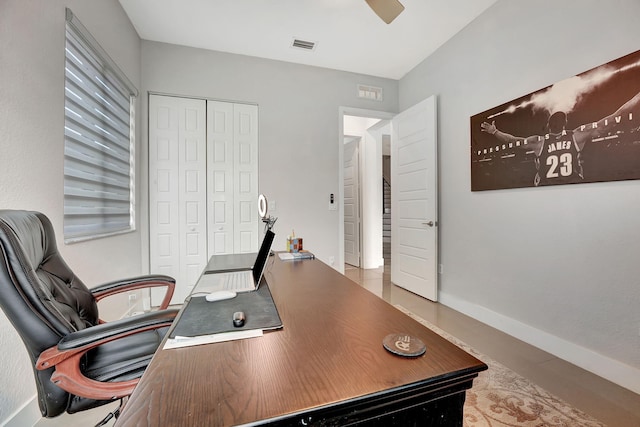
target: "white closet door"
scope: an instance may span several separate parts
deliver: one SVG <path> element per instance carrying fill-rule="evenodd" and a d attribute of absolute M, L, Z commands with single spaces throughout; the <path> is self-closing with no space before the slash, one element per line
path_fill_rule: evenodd
<path fill-rule="evenodd" d="M 254 105 L 237 104 L 215 101 L 207 101 L 208 140 L 208 164 L 209 208 L 208 212 L 209 234 L 208 242 L 210 255 L 236 253 L 257 252 L 260 239 L 257 208 L 258 186 L 258 107 Z"/>
<path fill-rule="evenodd" d="M 209 255 L 234 253 L 234 190 L 233 186 L 234 156 L 234 131 L 233 126 L 234 120 L 233 107 L 232 103 L 214 101 L 207 101 L 207 124 L 208 130 L 207 134 L 208 160 L 207 174 L 208 186 L 208 249 Z"/>
<path fill-rule="evenodd" d="M 164 274 L 176 278 L 180 275 L 179 228 L 177 222 L 179 215 L 178 191 L 179 185 L 179 148 L 177 142 L 179 138 L 178 121 L 178 109 L 174 98 L 159 96 L 151 96 L 149 100 L 149 200 L 150 208 L 149 212 L 150 230 L 150 269 L 152 273 Z"/>
<path fill-rule="evenodd" d="M 183 270 L 181 276 L 183 282 L 180 286 L 181 291 L 176 298 L 182 301 L 188 296 L 208 261 L 207 252 L 207 212 L 206 171 L 206 106 L 204 101 L 192 99 L 181 99 L 179 110 L 179 145 L 180 149 L 179 166 L 181 177 L 180 181 L 181 187 L 179 192 L 181 265 Z"/>
<path fill-rule="evenodd" d="M 234 208 L 235 212 L 234 219 L 234 252 L 238 253 L 257 252 L 258 248 L 258 243 L 261 239 L 258 233 L 258 210 L 257 206 L 258 192 L 258 110 L 256 105 L 234 104 L 234 160 L 233 164 L 234 182 Z"/>
<path fill-rule="evenodd" d="M 207 261 L 206 226 L 206 138 L 205 101 L 173 97 L 152 95 L 149 102 L 149 115 L 150 233 L 150 272 L 168 274 L 176 279 L 177 284 L 172 303 L 182 303 L 191 290 Z M 158 304 L 161 291 L 153 291 L 152 304 Z"/>
<path fill-rule="evenodd" d="M 231 253 L 257 252 L 260 239 L 257 208 L 258 188 L 258 123 L 257 106 L 167 96 L 151 95 L 149 103 L 149 126 L 150 272 L 171 275 L 178 282 L 172 303 L 181 303 L 191 291 L 211 255 Z M 152 304 L 159 304 L 161 291 L 152 291 Z"/>

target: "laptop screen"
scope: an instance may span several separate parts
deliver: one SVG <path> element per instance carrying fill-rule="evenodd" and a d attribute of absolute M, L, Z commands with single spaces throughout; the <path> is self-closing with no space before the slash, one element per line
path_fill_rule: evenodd
<path fill-rule="evenodd" d="M 275 235 L 270 229 L 265 234 L 262 244 L 258 253 L 254 267 L 252 272 L 255 280 L 256 286 L 258 286 L 267 262 L 271 248 Z"/>

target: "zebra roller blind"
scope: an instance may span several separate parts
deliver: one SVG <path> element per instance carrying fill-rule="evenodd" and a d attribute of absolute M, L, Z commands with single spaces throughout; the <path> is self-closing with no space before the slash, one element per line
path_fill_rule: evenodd
<path fill-rule="evenodd" d="M 138 92 L 133 85 L 71 12 L 67 9 L 66 31 L 65 92 L 64 190 L 64 237 L 66 243 L 130 231 L 134 229 L 134 194 L 135 98 Z"/>

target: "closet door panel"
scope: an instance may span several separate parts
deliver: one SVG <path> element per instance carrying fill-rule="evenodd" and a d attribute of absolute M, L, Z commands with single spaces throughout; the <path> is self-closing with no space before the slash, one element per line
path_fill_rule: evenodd
<path fill-rule="evenodd" d="M 208 197 L 208 222 L 209 226 L 208 237 L 208 251 L 209 255 L 233 253 L 234 215 L 233 208 L 234 195 L 233 180 L 233 103 L 213 101 L 207 101 L 207 118 L 208 128 L 207 137 L 208 157 L 207 161 Z"/>
<path fill-rule="evenodd" d="M 206 200 L 206 104 L 204 100 L 155 95 L 149 97 L 149 168 L 150 272 L 170 275 L 176 279 L 177 284 L 172 303 L 182 303 L 191 290 L 208 260 L 206 241 L 207 229 Z M 163 290 L 152 290 L 152 304 L 158 304 L 163 295 Z"/>
<path fill-rule="evenodd" d="M 151 96 L 149 100 L 149 182 L 150 272 L 164 274 L 177 278 L 180 276 L 179 230 L 178 224 L 179 210 L 178 194 L 179 190 L 179 146 L 178 111 L 173 97 Z M 160 291 L 151 293 L 160 295 Z M 162 299 L 158 297 L 157 302 Z"/>
<path fill-rule="evenodd" d="M 234 216 L 234 246 L 237 252 L 257 252 L 262 236 L 259 232 L 257 201 L 259 192 L 258 187 L 258 107 L 254 105 L 234 104 L 234 187 L 235 195 L 234 210 L 239 214 Z"/>
<path fill-rule="evenodd" d="M 206 104 L 204 100 L 194 99 L 177 98 L 179 115 L 179 145 L 180 149 L 179 166 L 181 174 L 181 189 L 179 195 L 180 250 L 181 275 L 182 283 L 177 282 L 178 294 L 176 298 L 182 301 L 189 295 L 198 278 L 200 273 L 208 261 L 206 239 L 207 234 L 206 149 Z"/>

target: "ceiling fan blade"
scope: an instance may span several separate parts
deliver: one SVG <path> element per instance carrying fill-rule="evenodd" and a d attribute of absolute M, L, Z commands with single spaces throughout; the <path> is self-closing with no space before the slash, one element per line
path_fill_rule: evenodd
<path fill-rule="evenodd" d="M 397 0 L 366 0 L 367 3 L 371 8 L 385 23 L 389 24 L 405 9 L 403 5 Z"/>

